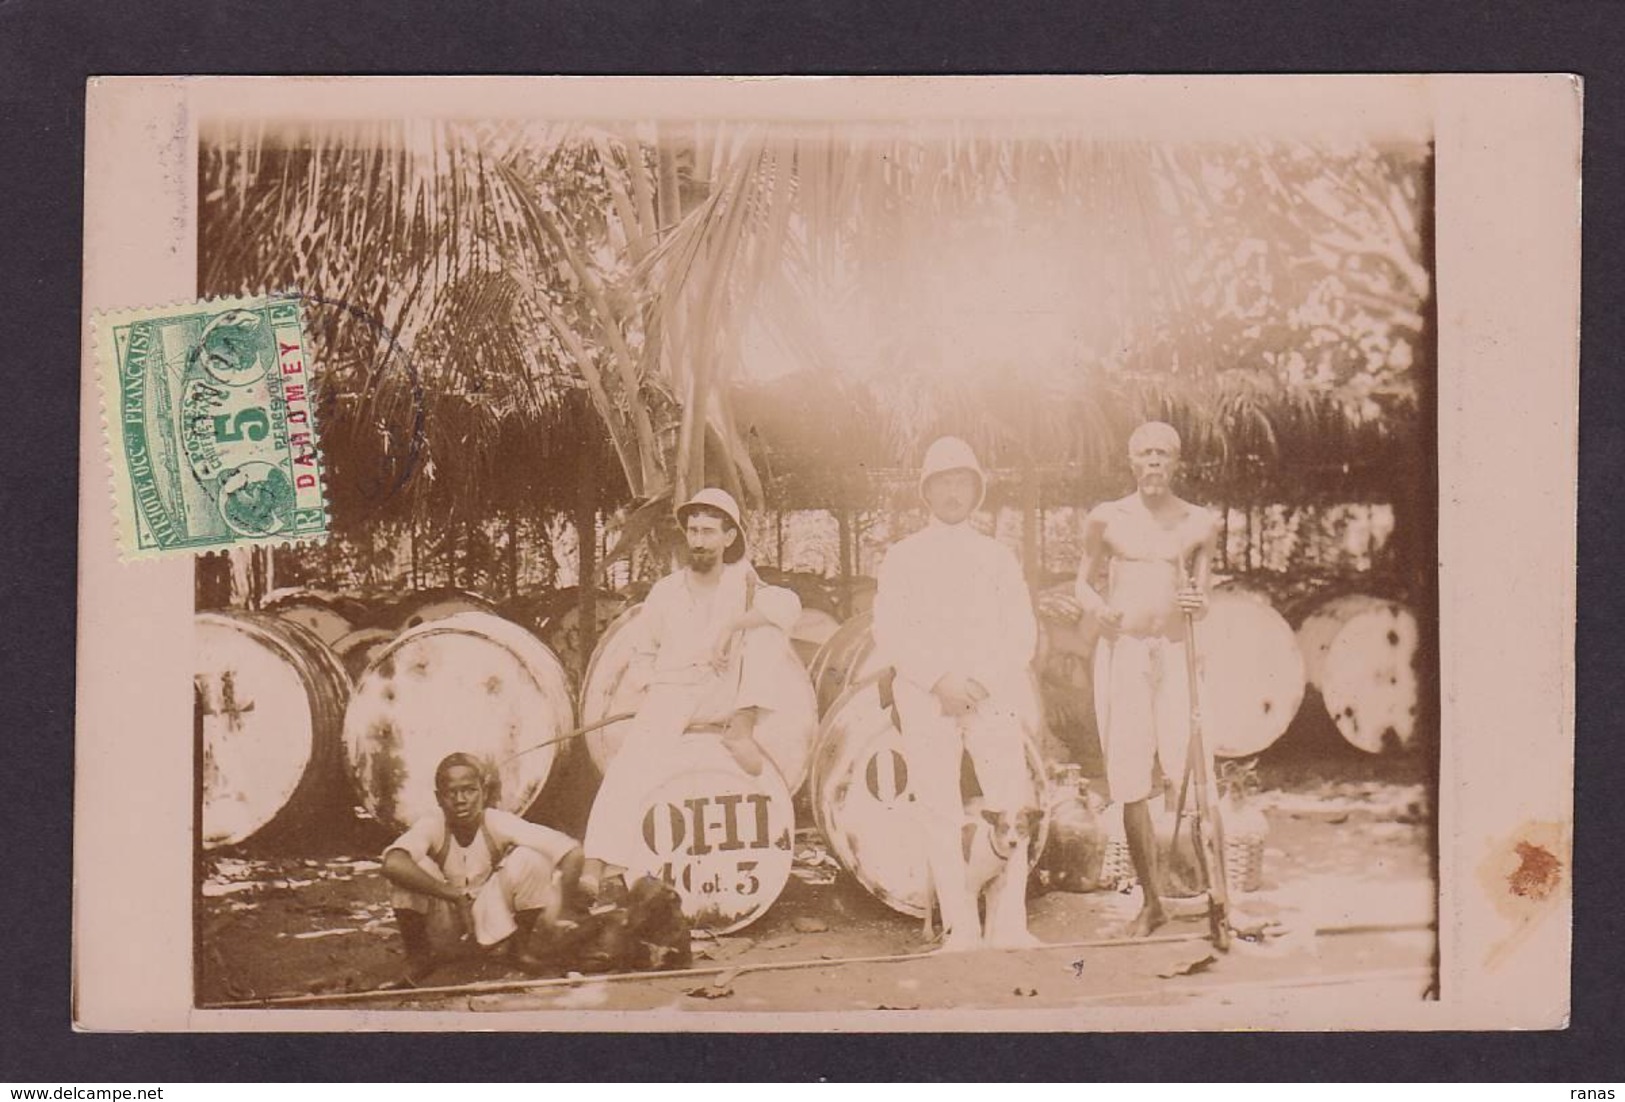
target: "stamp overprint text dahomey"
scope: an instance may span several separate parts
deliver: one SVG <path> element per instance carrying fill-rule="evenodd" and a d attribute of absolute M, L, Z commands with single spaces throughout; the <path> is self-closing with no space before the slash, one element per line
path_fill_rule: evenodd
<path fill-rule="evenodd" d="M 300 305 L 295 298 L 266 298 L 209 301 L 101 317 L 99 341 L 110 457 L 123 554 L 133 557 L 212 550 L 247 543 L 298 541 L 326 536 L 327 516 Z"/>

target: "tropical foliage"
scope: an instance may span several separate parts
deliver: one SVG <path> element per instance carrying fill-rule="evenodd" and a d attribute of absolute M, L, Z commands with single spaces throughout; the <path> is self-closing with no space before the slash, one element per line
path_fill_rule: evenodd
<path fill-rule="evenodd" d="M 757 504 L 838 505 L 874 492 L 873 472 L 909 466 L 931 434 L 954 430 L 973 439 L 992 463 L 1028 472 L 1031 500 L 1097 496 L 1122 479 L 1122 440 L 1140 418 L 1169 418 L 1184 431 L 1198 484 L 1225 501 L 1370 497 L 1402 478 L 1428 438 L 1424 415 L 1431 362 L 1427 149 L 1269 144 L 1170 145 L 960 126 L 936 129 L 723 124 L 591 126 L 431 122 L 277 131 L 222 129 L 205 136 L 200 278 L 206 294 L 293 287 L 308 296 L 323 351 L 322 419 L 336 522 L 446 521 L 573 511 L 590 523 L 600 507 L 631 503 L 623 546 L 635 544 L 678 494 L 714 482 Z"/>

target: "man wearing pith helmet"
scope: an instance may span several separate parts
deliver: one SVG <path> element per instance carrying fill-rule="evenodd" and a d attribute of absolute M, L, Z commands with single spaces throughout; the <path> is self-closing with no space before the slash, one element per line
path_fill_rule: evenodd
<path fill-rule="evenodd" d="M 632 657 L 626 675 L 630 690 L 644 694 L 622 744 L 611 761 L 590 813 L 584 845 L 587 861 L 583 890 L 595 892 L 606 873 L 634 866 L 642 850 L 640 826 L 631 814 L 637 801 L 683 751 L 683 734 L 695 728 L 721 729 L 724 746 L 741 768 L 755 776 L 769 763 L 753 737 L 759 714 L 783 697 L 773 679 L 782 675 L 782 665 L 760 657 L 776 642 L 765 633 L 789 634 L 802 609 L 794 591 L 763 584 L 747 559 L 741 513 L 733 497 L 722 489 L 704 488 L 676 509 L 688 563 L 656 583 L 628 628 Z"/>
<path fill-rule="evenodd" d="M 1173 427 L 1157 420 L 1140 425 L 1129 437 L 1128 452 L 1137 490 L 1093 509 L 1085 521 L 1083 554 L 1075 591 L 1083 612 L 1094 617 L 1100 626 L 1093 681 L 1099 730 L 1111 799 L 1121 804 L 1126 838 L 1144 902 L 1128 932 L 1145 937 L 1166 921 L 1160 862 L 1148 801 L 1159 793 L 1168 796 L 1183 778 L 1190 735 L 1190 698 L 1185 646 L 1187 617 L 1205 614 L 1211 561 L 1218 537 L 1217 515 L 1205 508 L 1185 501 L 1172 492 L 1181 454 L 1181 438 Z"/>
<path fill-rule="evenodd" d="M 1018 706 L 1030 689 L 1029 670 L 1038 638 L 1029 593 L 1014 553 L 968 523 L 985 496 L 986 477 L 971 447 L 956 437 L 941 437 L 927 449 L 918 486 L 931 515 L 927 526 L 890 547 L 881 566 L 874 609 L 875 645 L 896 670 L 893 691 L 933 889 L 940 905 L 947 952 L 974 948 L 982 942 L 976 895 L 968 884 L 962 837 L 965 815 L 960 785 L 962 756 L 970 752 L 985 809 L 1014 816 L 1034 803 Z M 1009 857 L 1014 891 L 989 903 L 988 941 L 1003 946 L 1029 944 L 1024 899 L 1028 839 Z"/>

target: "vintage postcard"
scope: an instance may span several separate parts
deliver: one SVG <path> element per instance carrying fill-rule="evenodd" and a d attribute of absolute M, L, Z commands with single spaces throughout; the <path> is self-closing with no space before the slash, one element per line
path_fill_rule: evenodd
<path fill-rule="evenodd" d="M 1570 76 L 699 79 L 104 78 L 88 87 L 74 1020 L 93 1030 L 817 1030 L 1558 1029 L 1569 1015 L 1580 87 Z"/>

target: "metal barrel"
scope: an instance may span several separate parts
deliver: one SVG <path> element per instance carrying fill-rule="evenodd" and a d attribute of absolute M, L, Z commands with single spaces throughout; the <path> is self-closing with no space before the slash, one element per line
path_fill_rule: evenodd
<path fill-rule="evenodd" d="M 1299 644 L 1328 714 L 1345 740 L 1367 754 L 1401 750 L 1414 740 L 1420 697 L 1420 687 L 1415 663 L 1420 638 L 1417 618 L 1407 605 L 1397 601 L 1366 597 L 1341 597 L 1305 620 L 1298 633 Z"/>
<path fill-rule="evenodd" d="M 864 888 L 894 910 L 917 917 L 925 914 L 929 881 L 921 826 L 917 814 L 904 744 L 889 710 L 882 705 L 876 677 L 850 687 L 824 717 L 813 759 L 810 781 L 814 819 L 838 861 Z M 1023 741 L 1035 805 L 1047 812 L 1029 852 L 1032 864 L 1038 864 L 1048 831 L 1046 767 L 1039 750 L 1040 708 L 1035 684 L 1022 710 L 1027 736 Z"/>
<path fill-rule="evenodd" d="M 526 630 L 487 612 L 465 612 L 426 622 L 403 632 L 383 648 L 359 679 L 344 719 L 344 750 L 349 772 L 369 812 L 388 827 L 399 828 L 436 809 L 432 777 L 439 761 L 453 752 L 466 752 L 484 761 L 494 784 L 490 805 L 523 815 L 541 791 L 557 754 L 557 745 L 546 745 L 575 728 L 574 705 L 564 670 L 550 650 Z"/>
<path fill-rule="evenodd" d="M 415 627 L 421 624 L 468 612 L 490 613 L 495 611 L 491 602 L 476 594 L 452 587 L 441 587 L 408 593 L 382 614 L 376 626 L 399 632 Z"/>
<path fill-rule="evenodd" d="M 270 594 L 260 608 L 308 630 L 332 647 L 338 639 L 351 632 L 355 624 L 354 609 L 359 602 L 343 600 L 330 595 L 308 590 L 294 589 Z"/>
<path fill-rule="evenodd" d="M 1297 640 L 1303 657 L 1307 684 L 1319 690 L 1321 686 L 1327 652 L 1340 631 L 1353 619 L 1365 614 L 1403 608 L 1397 603 L 1377 596 L 1359 593 L 1347 593 L 1315 600 L 1305 612 L 1297 629 Z"/>
<path fill-rule="evenodd" d="M 1275 610 L 1267 596 L 1229 584 L 1212 592 L 1207 613 L 1199 622 L 1203 733 L 1210 755 L 1225 758 L 1247 757 L 1264 751 L 1285 733 L 1304 698 L 1304 662 L 1295 636 L 1285 619 Z"/>
<path fill-rule="evenodd" d="M 792 794 L 804 783 L 818 723 L 814 696 L 808 676 L 789 640 L 772 633 L 771 638 L 783 640 L 781 646 L 770 646 L 765 653 L 774 666 L 772 681 L 782 696 L 773 707 L 763 711 L 755 728 L 755 740 L 777 767 Z M 641 604 L 628 607 L 607 627 L 588 663 L 580 698 L 581 721 L 585 725 L 619 713 L 636 712 L 643 694 L 625 679 L 632 656 L 632 636 L 627 629 L 642 608 Z M 631 721 L 623 721 L 590 731 L 584 738 L 588 752 L 601 776 L 618 750 Z"/>
<path fill-rule="evenodd" d="M 362 627 L 342 636 L 331 645 L 353 681 L 357 680 L 386 645 L 395 638 L 396 633 L 389 629 L 378 627 Z"/>
<path fill-rule="evenodd" d="M 202 846 L 211 849 L 247 842 L 277 846 L 319 841 L 325 831 L 348 817 L 353 802 L 344 774 L 340 738 L 351 682 L 340 663 L 320 639 L 301 626 L 269 615 L 237 612 L 206 612 L 196 615 L 194 634 L 194 700 L 201 726 Z"/>
<path fill-rule="evenodd" d="M 872 628 L 872 613 L 866 611 L 848 619 L 828 638 L 809 665 L 809 673 L 815 689 L 820 716 L 826 715 L 837 699 L 853 685 L 879 672 L 880 660 L 875 650 Z"/>
<path fill-rule="evenodd" d="M 778 898 L 788 880 L 793 858 L 794 812 L 790 790 L 776 769 L 769 767 L 753 778 L 741 770 L 722 746 L 720 735 L 696 734 L 683 737 L 681 750 L 653 774 L 639 798 L 628 807 L 624 827 L 637 838 L 630 848 L 641 856 L 628 870 L 628 881 L 644 875 L 660 878 L 675 888 L 682 900 L 684 912 L 697 928 L 718 934 L 740 930 L 760 918 Z"/>
<path fill-rule="evenodd" d="M 573 684 L 582 684 L 592 652 L 587 646 L 589 636 L 583 629 L 580 590 L 574 586 L 553 593 L 541 608 L 546 608 L 537 621 L 536 633 L 552 649 L 571 676 Z M 632 603 L 626 595 L 608 591 L 599 591 L 594 594 L 594 623 L 591 638 L 600 642 L 611 626 Z"/>
<path fill-rule="evenodd" d="M 804 606 L 790 633 L 792 646 L 803 665 L 809 668 L 823 646 L 839 629 L 840 621 L 830 613 L 818 608 Z"/>

